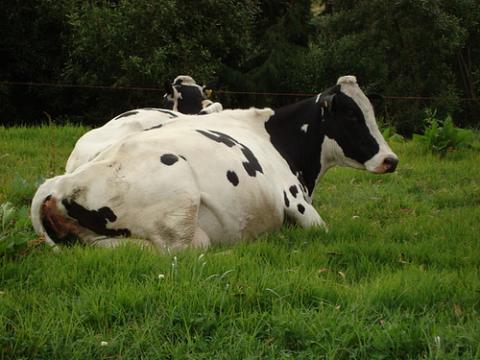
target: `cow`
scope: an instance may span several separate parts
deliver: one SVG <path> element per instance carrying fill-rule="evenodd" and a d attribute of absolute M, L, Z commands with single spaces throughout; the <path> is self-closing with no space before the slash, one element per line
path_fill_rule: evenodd
<path fill-rule="evenodd" d="M 172 84 L 167 82 L 165 85 L 165 90 L 166 92 L 163 98 L 163 108 L 186 114 L 205 114 L 222 111 L 224 107 L 219 103 L 208 100 L 207 92 L 211 90 L 212 85 L 205 85 L 201 86 L 197 84 L 193 78 L 185 75 L 182 75 L 175 78 Z"/>
<path fill-rule="evenodd" d="M 152 128 L 161 127 L 163 122 L 169 119 L 176 118 L 182 113 L 187 114 L 206 114 L 223 110 L 222 105 L 217 102 L 213 102 L 207 99 L 205 91 L 206 86 L 198 86 L 191 76 L 182 75 L 175 78 L 173 84 L 166 84 L 166 93 L 163 98 L 163 104 L 164 108 L 147 108 L 130 110 L 119 115 L 109 121 L 101 127 L 92 130 L 80 137 L 68 159 L 66 165 L 66 172 L 71 173 L 81 165 L 91 160 L 107 147 L 133 134 Z"/>
<path fill-rule="evenodd" d="M 315 186 L 328 169 L 336 165 L 356 168 L 379 174 L 394 172 L 398 163 L 398 158 L 386 143 L 377 126 L 372 105 L 360 88 L 354 76 L 339 77 L 337 84 L 314 97 L 276 110 L 267 109 L 228 110 L 203 116 L 201 121 L 197 121 L 196 116 L 182 115 L 181 121 L 173 119 L 165 122 L 162 127 L 144 131 L 115 144 L 72 173 L 50 179 L 40 186 L 33 199 L 31 209 L 32 223 L 37 233 L 43 235 L 48 243 L 53 245 L 76 237 L 83 243 L 103 247 L 112 247 L 127 242 L 134 242 L 145 246 L 152 245 L 161 252 L 180 250 L 187 247 L 206 248 L 211 244 L 233 243 L 241 239 L 252 239 L 265 232 L 279 229 L 285 221 L 304 227 L 326 227 L 324 222 L 312 204 Z"/>

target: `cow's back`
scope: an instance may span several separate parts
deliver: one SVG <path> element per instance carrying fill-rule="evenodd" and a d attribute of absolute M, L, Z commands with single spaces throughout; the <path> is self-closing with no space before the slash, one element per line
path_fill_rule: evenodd
<path fill-rule="evenodd" d="M 93 129 L 82 136 L 77 142 L 67 161 L 66 168 L 66 173 L 71 173 L 80 166 L 93 159 L 101 152 L 113 144 L 122 140 L 129 136 L 143 131 L 150 128 L 162 126 L 163 122 L 176 117 L 177 113 L 160 109 L 155 109 L 139 109 L 130 111 L 120 115 L 109 121 L 101 127 Z"/>

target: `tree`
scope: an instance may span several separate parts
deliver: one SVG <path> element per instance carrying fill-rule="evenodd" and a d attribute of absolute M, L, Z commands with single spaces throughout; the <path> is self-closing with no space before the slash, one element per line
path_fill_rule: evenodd
<path fill-rule="evenodd" d="M 126 109 L 142 106 L 159 106 L 162 91 L 110 91 L 90 88 L 95 85 L 118 87 L 161 87 L 164 81 L 180 74 L 189 74 L 202 83 L 219 77 L 221 87 L 228 90 L 314 93 L 332 85 L 340 75 L 355 74 L 367 92 L 398 96 L 436 97 L 434 101 L 389 100 L 383 115 L 390 118 L 400 132 L 407 134 L 422 130 L 423 108 L 428 107 L 437 108 L 439 117 L 451 112 L 458 125 L 478 126 L 480 114 L 480 7 L 477 0 L 165 0 L 102 0 L 85 2 L 80 0 L 33 0 L 26 4 L 13 0 L 0 2 L 0 55 L 5 65 L 0 68 L 0 80 L 53 83 L 64 82 L 87 86 L 85 89 L 26 87 L 0 85 L 0 117 L 3 123 L 20 119 L 25 122 L 45 120 L 44 111 L 55 118 L 64 115 L 70 120 L 98 124 Z M 220 98 L 226 107 L 277 106 L 294 102 L 294 97 L 240 96 Z M 474 100 L 460 101 L 463 96 Z"/>
<path fill-rule="evenodd" d="M 236 87 L 243 90 L 271 92 L 303 92 L 316 91 L 322 74 L 322 53 L 320 48 L 310 44 L 310 37 L 313 29 L 310 23 L 312 5 L 310 0 L 294 1 L 280 1 L 262 0 L 260 4 L 260 11 L 257 17 L 255 32 L 255 46 L 244 68 L 234 68 L 225 66 L 220 73 L 226 86 Z M 250 106 L 254 104 L 258 106 L 276 106 L 294 102 L 293 98 L 270 97 L 249 97 L 242 99 L 242 103 L 236 105 Z"/>
<path fill-rule="evenodd" d="M 66 14 L 69 8 L 74 6 L 75 0 L 59 0 L 54 2 L 50 1 L 34 0 L 27 2 L 5 0 L 0 3 L 0 56 L 2 63 L 0 70 L 0 80 L 35 82 L 56 82 L 60 77 L 67 55 L 64 44 L 68 43 L 69 33 Z M 60 97 L 60 90 L 53 88 L 24 87 L 0 85 L 0 114 L 2 123 L 7 124 L 19 121 L 27 122 L 36 117 L 44 116 L 41 112 L 46 110 L 44 105 L 47 101 L 52 109 L 61 107 Z"/>
<path fill-rule="evenodd" d="M 328 74 L 355 73 L 369 90 L 388 95 L 434 96 L 440 99 L 427 104 L 422 101 L 389 103 L 389 112 L 401 132 L 408 133 L 421 130 L 423 124 L 421 120 L 423 109 L 426 105 L 438 108 L 439 113 L 455 112 L 460 113 L 459 97 L 478 95 L 479 87 L 476 81 L 478 53 L 472 53 L 472 39 L 478 39 L 478 5 L 475 0 L 450 1 L 444 0 L 398 0 L 394 1 L 378 0 L 364 1 L 336 0 L 333 7 L 334 11 L 331 15 L 321 16 L 316 19 L 317 39 L 319 46 L 327 52 Z M 476 119 L 467 120 L 462 124 L 472 124 Z"/>

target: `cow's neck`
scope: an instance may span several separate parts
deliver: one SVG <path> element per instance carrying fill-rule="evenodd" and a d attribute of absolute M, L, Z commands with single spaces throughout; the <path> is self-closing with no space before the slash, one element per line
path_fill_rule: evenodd
<path fill-rule="evenodd" d="M 315 97 L 295 104 L 280 108 L 275 110 L 275 114 L 266 122 L 266 129 L 271 137 L 271 142 L 288 163 L 292 172 L 297 175 L 307 188 L 309 195 L 312 195 L 317 180 L 321 172 L 322 145 L 325 135 L 322 110 Z"/>

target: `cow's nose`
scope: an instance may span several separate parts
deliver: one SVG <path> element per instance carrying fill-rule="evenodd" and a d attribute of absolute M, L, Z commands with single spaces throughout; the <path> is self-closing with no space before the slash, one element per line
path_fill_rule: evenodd
<path fill-rule="evenodd" d="M 384 158 L 383 165 L 386 173 L 387 172 L 394 172 L 397 166 L 399 161 L 398 158 L 391 156 Z"/>

